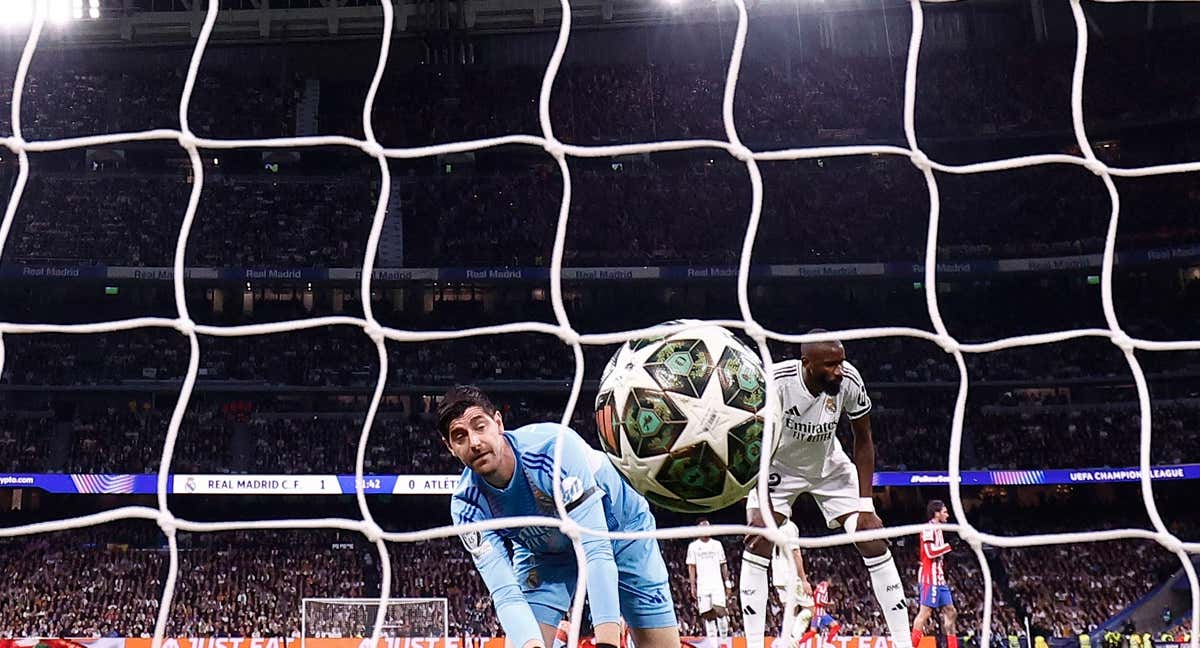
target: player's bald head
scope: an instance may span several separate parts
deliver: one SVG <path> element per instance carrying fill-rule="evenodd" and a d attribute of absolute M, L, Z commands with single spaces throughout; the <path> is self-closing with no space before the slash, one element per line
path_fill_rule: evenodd
<path fill-rule="evenodd" d="M 835 397 L 839 392 L 843 376 L 842 365 L 845 360 L 845 352 L 841 343 L 836 340 L 805 343 L 801 345 L 801 363 L 804 373 L 804 381 L 814 395 L 822 392 Z M 824 329 L 812 329 L 808 334 L 826 333 Z"/>
<path fill-rule="evenodd" d="M 805 342 L 800 345 L 801 359 L 822 357 L 840 352 L 844 353 L 843 344 L 837 340 L 829 340 L 825 341 Z M 817 334 L 829 332 L 824 329 L 816 328 L 808 331 L 807 334 Z"/>

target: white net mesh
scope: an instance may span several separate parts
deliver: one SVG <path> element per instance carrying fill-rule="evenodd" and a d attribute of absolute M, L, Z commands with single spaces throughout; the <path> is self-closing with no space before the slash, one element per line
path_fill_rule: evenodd
<path fill-rule="evenodd" d="M 946 526 L 971 546 L 980 564 L 984 589 L 981 646 L 991 641 L 992 579 L 982 546 L 1017 547 L 1126 539 L 1151 539 L 1179 558 L 1191 588 L 1192 628 L 1200 627 L 1200 586 L 1189 553 L 1200 553 L 1200 543 L 1182 541 L 1167 529 L 1155 503 L 1150 467 L 1151 413 L 1148 386 L 1134 351 L 1200 350 L 1200 341 L 1151 341 L 1132 338 L 1123 331 L 1113 305 L 1113 265 L 1121 202 L 1113 177 L 1136 177 L 1200 171 L 1200 162 L 1132 168 L 1114 168 L 1096 158 L 1083 122 L 1083 78 L 1088 49 L 1088 31 L 1081 0 L 1069 0 L 1076 30 L 1076 53 L 1071 91 L 1071 117 L 1080 155 L 1037 155 L 955 166 L 932 161 L 919 147 L 914 120 L 918 63 L 924 23 L 921 0 L 910 0 L 912 27 L 904 87 L 904 129 L 908 146 L 839 146 L 754 152 L 741 143 L 733 112 L 734 96 L 749 24 L 745 0 L 734 0 L 738 22 L 723 94 L 723 119 L 727 140 L 665 141 L 607 146 L 571 146 L 556 139 L 550 117 L 550 94 L 571 33 L 571 1 L 560 0 L 562 15 L 557 41 L 544 75 L 538 101 L 541 136 L 518 135 L 405 149 L 385 149 L 376 139 L 371 120 L 374 102 L 386 64 L 395 15 L 390 0 L 383 0 L 383 30 L 378 61 L 362 111 L 365 139 L 329 136 L 245 140 L 197 138 L 189 128 L 188 105 L 219 10 L 217 0 L 210 0 L 191 58 L 179 106 L 180 131 L 166 129 L 30 142 L 22 137 L 20 106 L 27 74 L 47 17 L 49 1 L 39 0 L 15 78 L 11 112 L 12 134 L 4 144 L 18 156 L 19 172 L 0 230 L 0 251 L 8 236 L 29 175 L 28 153 L 146 140 L 175 141 L 189 154 L 194 181 L 175 249 L 173 283 L 177 318 L 141 318 L 74 325 L 0 323 L 0 335 L 48 333 L 90 334 L 148 327 L 172 328 L 189 339 L 189 365 L 169 425 L 157 479 L 158 508 L 128 507 L 64 520 L 0 529 L 1 537 L 91 526 L 120 519 L 154 519 L 168 539 L 170 562 L 154 633 L 155 648 L 162 641 L 179 570 L 176 531 L 206 532 L 249 529 L 332 528 L 360 532 L 376 546 L 380 561 L 382 602 L 391 596 L 391 564 L 385 542 L 410 542 L 512 526 L 552 526 L 573 539 L 578 560 L 583 563 L 582 533 L 616 537 L 690 538 L 702 535 L 699 529 L 686 527 L 634 533 L 602 533 L 581 528 L 567 517 L 561 498 L 560 451 L 555 453 L 555 496 L 560 518 L 520 517 L 406 533 L 386 533 L 373 519 L 361 486 L 368 438 L 389 372 L 385 341 L 413 342 L 523 332 L 554 334 L 575 351 L 575 374 L 563 421 L 569 423 L 584 381 L 583 344 L 613 344 L 647 335 L 685 330 L 689 325 L 583 335 L 574 330 L 564 307 L 561 272 L 572 188 L 567 157 L 596 157 L 703 148 L 720 148 L 746 165 L 752 187 L 750 216 L 739 261 L 737 291 L 741 320 L 709 322 L 742 330 L 759 345 L 764 361 L 770 363 L 767 340 L 792 342 L 908 336 L 935 342 L 954 357 L 960 373 L 948 459 L 951 507 L 960 524 Z M 357 500 L 362 519 L 320 519 L 220 522 L 196 522 L 175 517 L 167 505 L 168 477 L 177 436 L 197 377 L 199 362 L 198 336 L 252 336 L 340 324 L 360 327 L 376 345 L 380 369 L 356 454 Z M 963 354 L 1052 343 L 1082 337 L 1105 337 L 1123 352 L 1136 384 L 1140 413 L 1140 476 L 1143 501 L 1154 528 L 1000 537 L 978 531 L 966 521 L 959 477 L 964 412 L 969 385 Z M 389 159 L 408 159 L 512 144 L 540 146 L 556 160 L 564 183 L 551 262 L 551 297 L 556 324 L 525 322 L 452 331 L 404 331 L 383 327 L 372 313 L 372 272 L 390 192 Z M 184 252 L 205 180 L 199 149 L 283 148 L 318 146 L 351 146 L 378 160 L 381 177 L 379 197 L 362 265 L 360 290 L 364 317 L 327 317 L 243 326 L 199 326 L 190 317 L 184 296 Z M 768 330 L 755 321 L 748 298 L 751 256 L 761 215 L 763 188 L 758 162 L 869 155 L 905 156 L 925 177 L 930 204 L 923 287 L 934 331 L 897 327 L 851 329 L 813 335 L 789 335 Z M 937 297 L 938 185 L 934 172 L 970 174 L 1054 164 L 1078 165 L 1101 177 L 1112 203 L 1101 274 L 1102 302 L 1107 328 L 1069 330 L 969 344 L 958 343 L 943 323 Z M 922 524 L 799 540 L 800 547 L 823 547 L 919 533 Z M 786 539 L 768 516 L 768 530 L 732 525 L 709 527 L 707 533 L 727 534 L 760 533 L 779 543 Z M 384 636 L 388 607 L 376 607 L 371 638 Z M 581 617 L 586 571 L 581 568 L 571 618 Z M 777 424 L 773 420 L 765 433 L 769 444 Z M 570 642 L 577 643 L 579 624 L 573 624 Z M 1191 648 L 1200 648 L 1200 637 L 1193 632 Z M 770 458 L 764 455 L 760 472 L 765 475 Z M 777 398 L 769 383 L 768 399 Z M 0 371 L 4 359 L 0 336 Z"/>
<path fill-rule="evenodd" d="M 446 637 L 448 633 L 448 600 L 444 598 L 411 598 L 391 599 L 381 606 L 379 599 L 307 599 L 302 599 L 301 616 L 301 644 L 307 638 L 361 638 L 371 636 L 374 621 L 382 606 L 384 619 L 381 629 L 383 637 Z"/>

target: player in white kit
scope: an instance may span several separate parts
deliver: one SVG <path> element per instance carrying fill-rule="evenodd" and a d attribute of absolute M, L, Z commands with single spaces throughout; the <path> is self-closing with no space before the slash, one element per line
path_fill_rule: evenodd
<path fill-rule="evenodd" d="M 800 360 L 783 361 L 772 366 L 783 409 L 780 445 L 773 458 L 768 479 L 770 502 L 759 502 L 758 487 L 750 492 L 747 503 L 748 526 L 765 527 L 764 513 L 770 512 L 781 526 L 791 516 L 793 504 L 800 494 L 809 493 L 814 498 L 829 528 L 842 528 L 849 532 L 884 528 L 874 510 L 872 488 L 875 458 L 869 415 L 871 402 L 861 375 L 846 359 L 843 344 L 833 341 L 802 344 Z M 905 591 L 886 540 L 855 543 L 863 559 L 895 648 L 912 648 Z M 772 543 L 758 535 L 747 536 L 739 583 L 741 602 L 748 648 L 762 648 L 764 643 L 768 568 Z M 854 437 L 853 462 L 846 454 L 835 434 L 842 415 L 848 416 Z"/>
<path fill-rule="evenodd" d="M 779 600 L 783 605 L 788 599 L 788 590 L 792 590 L 793 606 L 784 612 L 786 618 L 791 618 L 792 622 L 783 624 L 790 627 L 788 639 L 783 645 L 789 648 L 796 648 L 801 645 L 814 613 L 814 601 L 811 587 L 804 569 L 804 565 L 801 552 L 798 546 L 774 545 L 771 568 L 771 580 L 778 593 Z M 779 527 L 789 539 L 800 537 L 798 527 L 790 519 Z M 786 558 L 789 552 L 793 555 L 794 565 Z"/>
<path fill-rule="evenodd" d="M 704 535 L 689 544 L 686 557 L 692 594 L 697 603 L 699 613 L 705 624 L 705 636 L 710 637 L 729 637 L 727 602 L 731 596 L 732 582 L 729 575 L 723 543 Z M 697 526 L 709 526 L 709 522 L 702 518 L 697 522 Z"/>

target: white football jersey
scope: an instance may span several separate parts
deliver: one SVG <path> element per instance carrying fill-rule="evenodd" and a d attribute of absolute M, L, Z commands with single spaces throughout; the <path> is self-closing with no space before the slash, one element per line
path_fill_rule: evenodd
<path fill-rule="evenodd" d="M 843 365 L 844 377 L 837 397 L 822 393 L 814 396 L 805 385 L 802 378 L 802 367 L 799 360 L 790 360 L 772 365 L 773 376 L 780 394 L 783 413 L 780 442 L 770 470 L 814 480 L 826 476 L 834 464 L 849 460 L 835 435 L 843 410 L 852 419 L 860 418 L 870 411 L 871 403 L 862 378 L 857 369 L 847 361 Z"/>
<path fill-rule="evenodd" d="M 773 548 L 771 573 L 773 585 L 778 588 L 785 588 L 791 580 L 791 576 L 794 572 L 786 557 L 786 552 L 791 551 L 793 547 L 776 544 Z M 786 523 L 780 526 L 780 530 L 790 539 L 799 538 L 799 533 L 797 525 L 789 519 Z"/>
<path fill-rule="evenodd" d="M 725 588 L 720 567 L 727 562 L 723 543 L 710 538 L 711 539 L 697 539 L 691 542 L 688 547 L 686 561 L 686 565 L 694 565 L 696 569 L 697 590 L 701 593 L 714 590 L 723 592 Z"/>

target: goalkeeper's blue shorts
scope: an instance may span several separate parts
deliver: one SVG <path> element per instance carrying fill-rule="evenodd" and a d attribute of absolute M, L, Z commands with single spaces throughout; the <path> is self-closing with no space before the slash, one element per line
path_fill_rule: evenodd
<path fill-rule="evenodd" d="M 618 583 L 620 610 L 626 624 L 632 628 L 655 628 L 676 626 L 677 622 L 670 590 L 667 570 L 656 538 L 613 540 L 612 547 L 618 573 Z M 578 567 L 575 554 L 539 555 L 531 557 L 516 568 L 516 578 L 538 622 L 555 628 L 569 611 L 577 583 Z"/>

